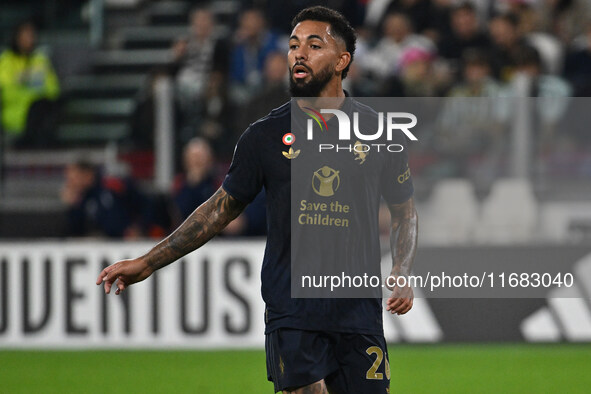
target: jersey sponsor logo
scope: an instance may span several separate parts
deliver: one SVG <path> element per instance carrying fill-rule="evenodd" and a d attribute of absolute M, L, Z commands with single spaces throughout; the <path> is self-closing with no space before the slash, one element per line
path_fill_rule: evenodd
<path fill-rule="evenodd" d="M 294 159 L 298 157 L 300 153 L 300 150 L 294 151 L 293 148 L 290 147 L 288 151 L 287 152 L 283 151 L 282 152 L 283 156 L 290 160 Z"/>
<path fill-rule="evenodd" d="M 301 200 L 299 209 L 302 213 L 298 216 L 298 224 L 303 225 L 328 226 L 341 227 L 349 227 L 349 221 L 348 217 L 351 210 L 350 206 L 335 200 L 328 203 L 323 203 L 313 202 L 305 200 Z"/>
<path fill-rule="evenodd" d="M 403 183 L 407 181 L 410 177 L 410 168 L 407 168 L 407 169 L 404 173 L 400 174 L 397 178 L 398 183 L 402 184 Z"/>
<path fill-rule="evenodd" d="M 315 193 L 320 196 L 327 197 L 333 196 L 340 186 L 340 180 L 339 171 L 333 169 L 327 166 L 324 166 L 314 172 L 312 180 L 312 187 Z"/>

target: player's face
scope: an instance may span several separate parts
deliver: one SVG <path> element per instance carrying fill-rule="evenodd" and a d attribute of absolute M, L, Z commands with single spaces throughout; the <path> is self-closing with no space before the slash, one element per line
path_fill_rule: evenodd
<path fill-rule="evenodd" d="M 290 90 L 293 97 L 317 97 L 326 86 L 333 78 L 341 78 L 340 73 L 349 60 L 347 56 L 342 56 L 345 51 L 343 41 L 334 37 L 330 31 L 330 25 L 324 22 L 312 21 L 303 21 L 296 25 L 292 32 L 289 43 L 288 61 L 290 74 Z"/>

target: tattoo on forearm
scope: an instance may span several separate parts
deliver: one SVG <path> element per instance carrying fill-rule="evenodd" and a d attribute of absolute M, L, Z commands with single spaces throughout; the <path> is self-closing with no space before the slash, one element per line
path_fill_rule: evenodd
<path fill-rule="evenodd" d="M 216 193 L 200 206 L 168 237 L 153 248 L 145 257 L 149 266 L 155 270 L 163 267 L 178 259 L 203 245 L 217 234 L 243 211 L 246 205 L 230 196 L 220 187 Z"/>
<path fill-rule="evenodd" d="M 399 275 L 406 275 L 410 274 L 416 253 L 418 233 L 418 218 L 414 204 L 413 198 L 404 203 L 390 206 L 392 218 L 392 225 L 390 239 L 390 243 L 393 261 L 393 273 Z"/>

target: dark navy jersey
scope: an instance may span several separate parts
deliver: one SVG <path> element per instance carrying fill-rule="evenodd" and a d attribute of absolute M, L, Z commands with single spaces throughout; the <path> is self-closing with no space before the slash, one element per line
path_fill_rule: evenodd
<path fill-rule="evenodd" d="M 265 117 L 250 125 L 238 141 L 231 166 L 223 184 L 224 191 L 243 203 L 250 203 L 264 186 L 267 198 L 267 241 L 261 274 L 263 298 L 266 304 L 266 334 L 279 328 L 356 333 L 376 335 L 383 335 L 381 298 L 292 298 L 291 281 L 292 210 L 297 210 L 301 202 L 292 203 L 292 161 L 299 160 L 304 164 L 312 162 L 309 149 L 298 149 L 298 141 L 306 140 L 305 129 L 292 130 L 291 105 L 286 103 Z M 398 153 L 370 153 L 366 155 L 350 155 L 349 168 L 339 173 L 341 183 L 362 192 L 356 194 L 363 196 L 363 207 L 354 211 L 351 226 L 346 229 L 351 237 L 355 236 L 354 231 L 364 231 L 364 239 L 370 240 L 367 245 L 355 248 L 353 259 L 374 260 L 379 272 L 379 246 L 378 211 L 381 196 L 390 204 L 403 203 L 412 196 L 413 188 L 409 170 L 406 149 Z M 310 193 L 320 198 L 330 194 L 330 187 L 314 181 L 314 177 L 327 180 L 331 175 L 330 171 L 324 170 L 313 176 L 311 172 L 306 189 L 314 189 Z M 349 98 L 341 109 L 345 112 L 358 112 L 362 115 L 377 117 L 376 113 L 362 104 Z M 302 150 L 296 158 L 288 154 L 290 146 L 286 146 L 282 137 L 289 132 L 295 134 L 294 150 Z M 372 176 L 361 176 L 354 171 L 361 163 L 371 169 Z M 404 136 L 400 133 L 394 142 L 406 147 Z M 338 128 L 334 117 L 327 121 L 329 129 Z M 301 111 L 295 103 L 293 107 L 295 111 Z M 307 219 L 311 224 L 315 219 Z M 339 222 L 330 222 L 342 224 L 344 219 Z"/>

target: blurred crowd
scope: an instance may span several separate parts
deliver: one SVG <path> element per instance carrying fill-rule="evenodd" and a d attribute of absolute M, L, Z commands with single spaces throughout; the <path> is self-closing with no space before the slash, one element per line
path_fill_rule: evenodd
<path fill-rule="evenodd" d="M 358 31 L 357 57 L 343 85 L 352 96 L 363 97 L 493 97 L 510 95 L 515 74 L 524 73 L 533 79 L 528 96 L 537 97 L 588 96 L 591 91 L 591 6 L 584 0 L 527 0 L 471 1 L 433 0 L 352 1 L 342 0 L 327 3 L 348 15 Z M 153 79 L 165 73 L 174 78 L 176 89 L 176 122 L 178 126 L 177 142 L 180 148 L 196 135 L 208 139 L 219 159 L 228 160 L 239 135 L 249 124 L 289 99 L 287 91 L 288 77 L 286 58 L 287 40 L 290 29 L 287 15 L 317 1 L 297 1 L 288 5 L 269 2 L 266 7 L 245 9 L 238 15 L 235 28 L 229 33 L 221 33 L 214 14 L 205 6 L 199 6 L 190 13 L 188 33 L 170 46 L 175 60 L 171 68 L 154 70 Z M 138 100 L 136 135 L 145 134 L 147 146 L 152 143 L 148 136 L 152 134 L 141 119 L 145 120 L 142 103 L 153 99 L 149 90 Z"/>
<path fill-rule="evenodd" d="M 120 181 L 115 185 L 97 171 L 82 162 L 68 167 L 63 199 L 71 208 L 71 235 L 99 229 L 109 236 L 166 233 L 184 218 L 219 186 L 221 180 L 214 163 L 230 161 L 236 140 L 247 126 L 289 99 L 288 86 L 287 44 L 291 19 L 301 8 L 320 3 L 342 11 L 357 29 L 358 39 L 355 60 L 344 83 L 345 89 L 354 97 L 498 97 L 510 95 L 517 75 L 527 75 L 531 81 L 528 95 L 534 97 L 588 97 L 591 93 L 591 4 L 586 0 L 335 0 L 323 1 L 300 0 L 288 2 L 267 1 L 247 2 L 230 29 L 223 28 L 205 2 L 197 1 L 188 18 L 187 33 L 170 44 L 174 61 L 168 66 L 153 70 L 146 86 L 138 95 L 132 120 L 132 143 L 139 148 L 153 147 L 154 82 L 164 74 L 174 81 L 176 144 L 179 175 L 168 199 L 133 205 L 136 211 L 114 227 L 100 223 L 105 201 L 110 201 L 113 212 L 124 209 L 128 193 L 136 193 L 131 182 Z M 50 134 L 53 121 L 49 115 L 45 127 L 34 123 L 33 111 L 49 113 L 59 94 L 59 86 L 48 59 L 34 50 L 34 27 L 25 25 L 16 30 L 14 42 L 0 57 L 0 83 L 3 106 L 2 123 L 10 139 L 26 143 L 45 144 L 40 132 Z M 233 234 L 263 234 L 265 229 L 256 216 L 265 210 L 263 205 L 253 204 L 256 215 L 246 213 L 226 231 Z M 164 218 L 147 213 L 166 206 Z M 88 175 L 82 183 L 79 179 L 83 173 Z"/>
<path fill-rule="evenodd" d="M 197 137 L 188 142 L 183 151 L 183 171 L 176 176 L 170 193 L 145 193 L 132 177 L 119 177 L 104 173 L 103 169 L 82 157 L 78 158 L 67 165 L 64 171 L 64 182 L 61 192 L 61 199 L 67 208 L 66 227 L 63 235 L 69 237 L 97 237 L 120 238 L 130 240 L 148 237 L 157 239 L 165 236 L 182 223 L 196 208 L 207 200 L 219 187 L 223 178 L 216 170 L 212 148 L 207 140 Z M 223 231 L 222 236 L 262 236 L 266 234 L 266 216 L 265 195 L 263 191 L 245 210 L 242 214 L 227 226 Z"/>
<path fill-rule="evenodd" d="M 469 1 L 437 0 L 343 1 L 327 2 L 347 15 L 355 25 L 359 36 L 355 61 L 345 82 L 345 87 L 353 96 L 402 97 L 492 97 L 509 94 L 515 74 L 524 73 L 533 79 L 528 95 L 535 97 L 588 96 L 591 91 L 591 6 L 584 0 L 529 0 Z M 279 7 L 274 1 L 264 8 L 245 9 L 239 16 L 232 35 L 217 35 L 215 16 L 205 8 L 198 8 L 191 14 L 189 34 L 176 42 L 172 47 L 176 60 L 174 72 L 182 133 L 185 139 L 198 135 L 211 141 L 217 154 L 225 158 L 231 155 L 234 142 L 248 124 L 288 99 L 286 88 L 288 75 L 285 60 L 287 36 L 290 30 L 286 16 L 293 5 Z M 298 1 L 297 9 L 315 3 L 311 1 Z"/>

